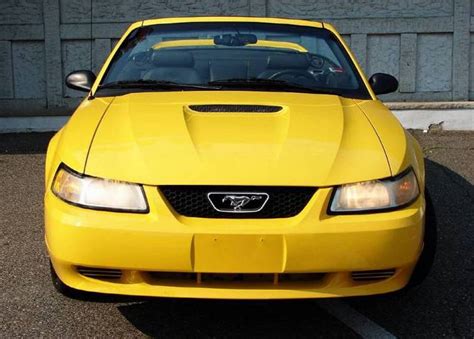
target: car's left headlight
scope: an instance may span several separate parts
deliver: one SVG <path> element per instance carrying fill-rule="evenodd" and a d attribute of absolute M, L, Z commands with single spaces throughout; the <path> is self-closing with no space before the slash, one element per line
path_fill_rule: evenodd
<path fill-rule="evenodd" d="M 105 210 L 144 213 L 148 212 L 148 207 L 142 186 L 135 184 L 80 175 L 63 165 L 58 170 L 55 176 L 52 186 L 52 190 L 54 194 L 66 202 L 86 208 Z"/>
<path fill-rule="evenodd" d="M 418 196 L 420 192 L 416 176 L 411 168 L 396 177 L 382 180 L 377 180 L 348 184 L 339 186 L 335 191 L 330 204 L 329 213 L 351 213 L 387 210 L 398 208 L 412 203 Z"/>

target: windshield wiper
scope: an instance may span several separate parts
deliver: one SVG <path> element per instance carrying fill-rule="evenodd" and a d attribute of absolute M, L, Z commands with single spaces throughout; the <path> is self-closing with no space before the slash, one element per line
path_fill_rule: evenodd
<path fill-rule="evenodd" d="M 238 88 L 246 88 L 267 89 L 296 90 L 305 92 L 309 93 L 326 94 L 338 94 L 336 91 L 329 89 L 312 88 L 301 85 L 295 83 L 291 83 L 286 81 L 273 79 L 263 79 L 255 78 L 245 79 L 235 78 L 233 79 L 217 80 L 208 82 L 208 84 L 212 86 L 216 86 Z"/>
<path fill-rule="evenodd" d="M 111 82 L 106 84 L 101 85 L 97 88 L 100 90 L 105 89 L 220 89 L 220 87 L 207 85 L 178 83 L 170 81 L 156 80 L 145 80 L 141 79 L 139 80 L 132 80 Z"/>
<path fill-rule="evenodd" d="M 304 86 L 297 84 L 275 79 L 262 79 L 256 78 L 244 79 L 236 78 L 234 79 L 217 80 L 208 82 L 208 84 L 188 84 L 169 81 L 157 80 L 145 80 L 141 79 L 137 80 L 128 80 L 112 82 L 101 85 L 98 86 L 98 91 L 106 89 L 139 90 L 151 90 L 158 89 L 171 90 L 180 89 L 184 90 L 189 89 L 212 90 L 217 90 L 225 88 L 256 89 L 268 90 L 273 89 L 304 92 L 307 93 L 330 94 L 339 94 L 331 89 L 318 89 Z"/>

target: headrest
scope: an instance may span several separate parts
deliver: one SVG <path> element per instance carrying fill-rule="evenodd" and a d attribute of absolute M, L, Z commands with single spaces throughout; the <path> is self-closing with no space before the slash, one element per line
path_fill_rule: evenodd
<path fill-rule="evenodd" d="M 277 55 L 272 55 L 268 57 L 267 62 L 267 68 L 272 69 L 307 69 L 309 66 L 309 61 L 305 54 L 275 54 Z"/>
<path fill-rule="evenodd" d="M 187 67 L 189 68 L 194 66 L 194 59 L 192 54 L 188 52 L 180 51 L 155 51 L 152 56 L 152 61 L 156 67 Z"/>

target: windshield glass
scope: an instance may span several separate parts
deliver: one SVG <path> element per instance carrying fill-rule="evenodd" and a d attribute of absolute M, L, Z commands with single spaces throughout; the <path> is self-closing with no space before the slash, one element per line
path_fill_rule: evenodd
<path fill-rule="evenodd" d="M 369 98 L 369 94 L 349 57 L 335 36 L 327 29 L 293 25 L 238 22 L 195 23 L 163 24 L 141 27 L 131 32 L 121 45 L 114 57 L 101 82 L 98 93 L 103 92 L 102 95 L 116 95 L 133 91 L 195 90 L 247 90 L 327 93 L 356 98 Z"/>

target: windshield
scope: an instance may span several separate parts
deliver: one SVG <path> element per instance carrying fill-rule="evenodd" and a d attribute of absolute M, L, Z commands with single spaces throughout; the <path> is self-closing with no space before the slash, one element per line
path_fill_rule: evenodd
<path fill-rule="evenodd" d="M 131 32 L 123 42 L 115 55 L 100 84 L 97 95 L 119 95 L 125 93 L 140 91 L 206 90 L 247 90 L 301 92 L 334 94 L 354 98 L 371 98 L 359 75 L 346 52 L 336 37 L 327 29 L 302 26 L 245 22 L 209 22 L 203 23 L 162 24 L 141 27 Z"/>

